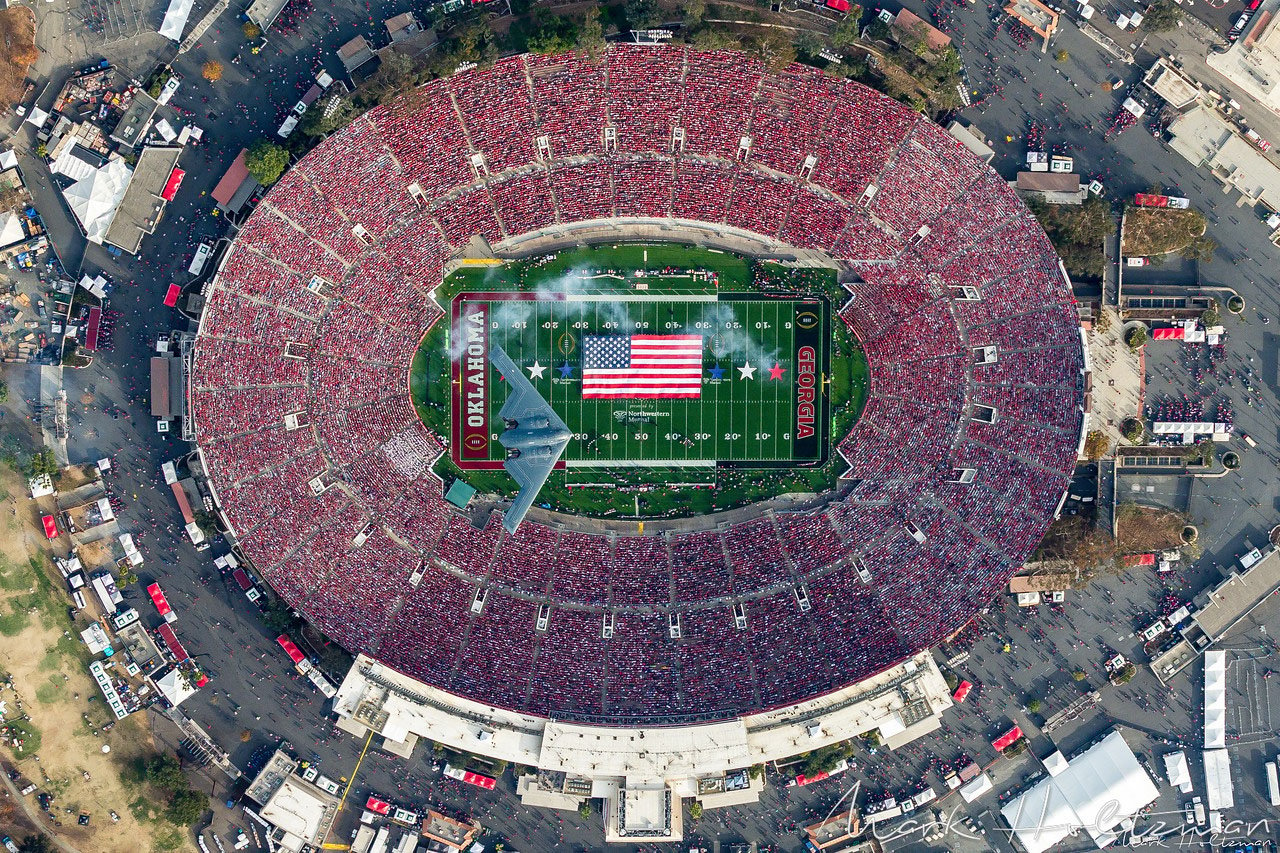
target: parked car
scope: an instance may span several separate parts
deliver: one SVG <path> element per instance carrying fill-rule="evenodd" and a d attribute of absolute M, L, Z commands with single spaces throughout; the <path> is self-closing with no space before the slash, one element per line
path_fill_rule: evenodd
<path fill-rule="evenodd" d="M 1126 265 L 1133 267 L 1143 267 L 1149 265 L 1151 262 L 1149 258 L 1143 257 L 1130 257 L 1126 259 Z"/>

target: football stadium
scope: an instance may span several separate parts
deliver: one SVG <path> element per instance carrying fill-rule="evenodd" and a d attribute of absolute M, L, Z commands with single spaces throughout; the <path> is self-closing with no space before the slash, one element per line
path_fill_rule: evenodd
<path fill-rule="evenodd" d="M 525 802 L 575 809 L 584 789 L 606 799 L 606 835 L 611 841 L 679 837 L 679 798 L 697 795 L 708 808 L 752 798 L 744 769 L 877 730 L 890 749 L 932 729 L 950 697 L 927 649 L 962 628 L 1024 562 L 1058 511 L 1085 433 L 1088 368 L 1067 278 L 1043 231 L 1007 183 L 939 127 L 886 96 L 799 64 L 775 75 L 742 53 L 614 44 L 600 57 L 523 55 L 433 81 L 336 132 L 290 169 L 244 223 L 209 287 L 192 363 L 190 397 L 201 460 L 237 550 L 313 625 L 358 657 L 334 700 L 341 727 L 408 758 L 419 738 L 541 771 L 520 780 Z"/>

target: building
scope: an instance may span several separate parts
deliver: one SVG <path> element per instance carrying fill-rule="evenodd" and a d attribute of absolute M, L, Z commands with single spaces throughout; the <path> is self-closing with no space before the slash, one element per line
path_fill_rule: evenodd
<path fill-rule="evenodd" d="M 753 765 L 780 760 L 877 730 L 886 748 L 895 749 L 939 727 L 940 713 L 952 704 L 950 693 L 930 653 L 924 652 L 865 681 L 794 706 L 706 724 L 655 728 L 602 726 L 542 718 L 472 702 L 409 677 L 364 655 L 357 656 L 333 702 L 339 728 L 361 739 L 374 732 L 385 750 L 409 759 L 419 738 L 427 738 L 448 748 L 539 769 L 538 777 L 523 777 L 519 790 L 525 804 L 574 810 L 585 797 L 605 799 L 606 837 L 616 841 L 657 840 L 681 836 L 680 799 L 698 797 L 706 809 L 758 800 L 762 785 L 745 773 Z"/>
<path fill-rule="evenodd" d="M 245 13 L 247 19 L 255 24 L 264 32 L 269 29 L 287 4 L 287 0 L 253 0 Z"/>
<path fill-rule="evenodd" d="M 1213 176 L 1227 188 L 1239 190 L 1245 201 L 1251 204 L 1262 202 L 1274 208 L 1280 206 L 1280 168 L 1255 147 L 1230 123 L 1210 108 L 1200 105 L 1189 110 L 1171 123 L 1168 129 L 1171 149 L 1197 167 L 1208 168 Z"/>
<path fill-rule="evenodd" d="M 175 197 L 184 173 L 176 166 L 183 149 L 179 147 L 159 146 L 146 146 L 139 156 L 126 189 L 103 237 L 103 241 L 132 255 L 137 255 L 145 236 L 153 233 L 163 216 L 165 207 Z"/>
<path fill-rule="evenodd" d="M 1098 848 L 1109 846 L 1132 824 L 1132 818 L 1158 798 L 1157 788 L 1119 732 L 1114 730 L 1069 762 L 1057 751 L 1044 761 L 1047 775 L 1029 789 L 1010 800 L 1000 811 L 1026 853 L 1041 853 L 1084 830 Z"/>
<path fill-rule="evenodd" d="M 136 148 L 142 141 L 159 106 L 158 101 L 148 93 L 137 88 L 133 93 L 132 99 L 110 137 L 114 141 L 128 148 Z"/>
<path fill-rule="evenodd" d="M 1162 57 L 1145 73 L 1142 83 L 1175 110 L 1183 110 L 1195 104 L 1201 93 L 1199 85 L 1180 71 L 1169 59 Z"/>
<path fill-rule="evenodd" d="M 1205 63 L 1251 97 L 1273 112 L 1280 112 L 1280 20 L 1274 8 L 1259 10 L 1251 21 L 1252 27 L 1225 53 L 1208 52 Z"/>
<path fill-rule="evenodd" d="M 1040 36 L 1042 40 L 1042 52 L 1046 52 L 1050 39 L 1057 28 L 1059 21 L 1059 14 L 1047 5 L 1037 0 L 1008 0 L 1004 12 Z"/>
<path fill-rule="evenodd" d="M 465 849 L 482 829 L 478 823 L 465 823 L 432 810 L 427 810 L 420 833 L 429 840 L 460 850 Z"/>
<path fill-rule="evenodd" d="M 1037 198 L 1051 204 L 1081 205 L 1087 196 L 1087 189 L 1077 174 L 1058 172 L 1038 172 L 1020 171 L 1012 184 L 1019 195 L 1025 198 Z"/>
<path fill-rule="evenodd" d="M 898 12 L 891 27 L 893 34 L 901 42 L 903 35 L 909 33 L 919 33 L 923 36 L 925 43 L 931 51 L 939 51 L 951 45 L 951 38 L 947 35 L 918 16 L 904 8 Z"/>
<path fill-rule="evenodd" d="M 385 25 L 388 35 L 393 44 L 409 38 L 421 31 L 421 26 L 412 12 L 406 11 L 386 20 Z"/>
<path fill-rule="evenodd" d="M 374 54 L 368 42 L 361 36 L 357 36 L 338 48 L 338 56 L 349 75 L 363 65 L 374 58 Z"/>
<path fill-rule="evenodd" d="M 994 151 L 990 143 L 977 128 L 957 121 L 952 121 L 947 127 L 948 133 L 973 154 L 985 163 L 991 163 L 994 157 Z"/>
<path fill-rule="evenodd" d="M 217 204 L 218 209 L 226 213 L 237 213 L 261 186 L 250 176 L 245 161 L 248 149 L 242 148 L 235 159 L 210 194 Z"/>
<path fill-rule="evenodd" d="M 340 802 L 337 797 L 294 775 L 299 766 L 297 760 L 278 748 L 246 790 L 245 796 L 261 805 L 258 815 L 271 826 L 270 838 L 276 849 L 297 853 L 307 846 L 317 849 L 325 842 L 336 816 Z"/>

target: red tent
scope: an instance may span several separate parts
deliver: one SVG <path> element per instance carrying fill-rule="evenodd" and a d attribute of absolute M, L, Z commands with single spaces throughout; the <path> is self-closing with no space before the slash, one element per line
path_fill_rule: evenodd
<path fill-rule="evenodd" d="M 166 617 L 173 611 L 170 606 L 158 583 L 153 583 L 146 588 L 147 592 L 160 615 Z"/>
<path fill-rule="evenodd" d="M 277 642 L 286 652 L 295 665 L 302 663 L 305 659 L 305 657 L 298 648 L 286 635 L 282 634 L 277 637 Z"/>
<path fill-rule="evenodd" d="M 165 643 L 177 663 L 182 663 L 189 659 L 189 655 L 177 638 L 175 633 L 169 623 L 164 623 L 156 630 Z"/>
<path fill-rule="evenodd" d="M 1184 327 L 1172 327 L 1170 328 L 1158 328 L 1154 330 L 1152 335 L 1154 340 L 1180 340 L 1184 339 L 1185 331 Z"/>
<path fill-rule="evenodd" d="M 1011 729 L 992 742 L 994 748 L 1001 751 L 1014 743 L 1023 737 L 1021 729 L 1015 724 Z"/>
<path fill-rule="evenodd" d="M 803 775 L 797 775 L 796 780 L 796 784 L 802 786 L 828 779 L 830 774 L 826 771 L 820 771 L 820 772 L 811 777 Z"/>
<path fill-rule="evenodd" d="M 496 780 L 490 777 L 468 771 L 463 774 L 462 782 L 483 788 L 487 790 L 493 790 L 496 785 Z"/>
<path fill-rule="evenodd" d="M 851 7 L 848 0 L 826 0 L 827 7 L 843 12 L 849 12 Z"/>
<path fill-rule="evenodd" d="M 169 307 L 175 307 L 180 293 L 182 289 L 176 284 L 170 284 L 167 290 L 164 300 L 164 304 Z"/>
<path fill-rule="evenodd" d="M 164 201 L 169 202 L 173 200 L 185 174 L 184 170 L 178 168 L 174 168 L 169 177 L 161 193 L 161 197 Z"/>
<path fill-rule="evenodd" d="M 971 690 L 973 686 L 969 681 L 966 680 L 961 682 L 953 694 L 953 699 L 956 703 L 963 702 Z"/>
<path fill-rule="evenodd" d="M 391 808 L 390 804 L 371 795 L 367 800 L 366 805 L 367 810 L 380 815 L 389 815 Z"/>
<path fill-rule="evenodd" d="M 85 345 L 85 349 L 92 351 L 97 349 L 97 344 L 102 312 L 97 306 L 90 309 L 88 322 L 86 330 Z"/>
<path fill-rule="evenodd" d="M 195 683 L 197 687 L 202 687 L 208 684 L 208 677 L 202 673 Z"/>
<path fill-rule="evenodd" d="M 42 520 L 43 527 L 47 539 L 52 540 L 58 538 L 59 532 L 56 523 L 56 518 L 52 515 L 43 515 Z"/>
<path fill-rule="evenodd" d="M 1121 560 L 1126 567 L 1147 567 L 1154 566 L 1156 562 L 1155 555 L 1151 553 L 1135 555 L 1126 556 Z"/>

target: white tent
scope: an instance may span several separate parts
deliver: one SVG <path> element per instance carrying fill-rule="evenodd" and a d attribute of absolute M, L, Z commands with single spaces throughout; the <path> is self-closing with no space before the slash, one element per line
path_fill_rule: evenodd
<path fill-rule="evenodd" d="M 63 195 L 89 241 L 94 243 L 101 244 L 123 198 L 133 172 L 122 158 L 114 158 L 85 178 L 78 181 L 63 191 Z"/>
<path fill-rule="evenodd" d="M 1169 782 L 1173 786 L 1177 787 L 1182 793 L 1191 793 L 1193 786 L 1185 754 L 1180 751 L 1167 754 L 1163 757 Z"/>
<path fill-rule="evenodd" d="M 198 691 L 191 685 L 186 676 L 175 667 L 159 678 L 155 680 L 156 687 L 172 705 L 176 706 Z"/>
<path fill-rule="evenodd" d="M 1207 792 L 1206 801 L 1210 811 L 1219 811 L 1234 807 L 1233 785 L 1230 774 L 1230 758 L 1227 749 L 1206 749 L 1203 753 Z"/>
<path fill-rule="evenodd" d="M 1220 749 L 1225 747 L 1225 716 L 1226 708 L 1225 685 L 1225 651 L 1211 649 L 1204 653 L 1205 674 L 1204 701 L 1205 712 L 1204 733 L 1204 745 L 1206 749 Z"/>
<path fill-rule="evenodd" d="M 194 4 L 194 0 L 171 0 L 159 29 L 159 34 L 176 42 L 180 42 L 185 27 Z"/>
<path fill-rule="evenodd" d="M 12 149 L 7 149 L 0 152 L 0 168 L 7 169 L 18 167 L 18 161 L 16 155 Z"/>
<path fill-rule="evenodd" d="M 992 790 L 994 786 L 988 774 L 982 773 L 972 779 L 959 788 L 959 793 L 965 801 L 971 803 L 980 796 Z"/>
<path fill-rule="evenodd" d="M 1002 815 L 1028 853 L 1041 853 L 1084 828 L 1099 849 L 1114 842 L 1135 813 L 1157 799 L 1158 791 L 1119 732 L 1113 731 L 1098 743 L 1068 762 L 1068 767 L 1054 776 L 1046 778 L 1008 803 L 1002 810 Z"/>
<path fill-rule="evenodd" d="M 26 239 L 27 235 L 22 223 L 21 217 L 13 210 L 0 217 L 0 248 L 7 247 Z"/>

